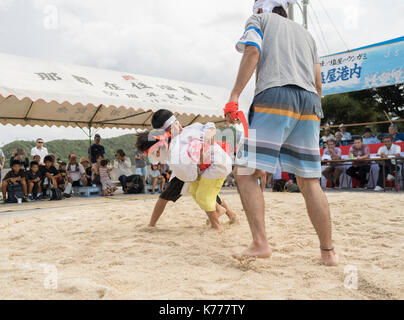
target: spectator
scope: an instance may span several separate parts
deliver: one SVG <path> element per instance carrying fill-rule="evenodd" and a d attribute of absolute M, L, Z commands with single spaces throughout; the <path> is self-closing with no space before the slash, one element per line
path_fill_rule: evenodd
<path fill-rule="evenodd" d="M 86 172 L 85 171 L 84 167 L 79 163 L 77 163 L 77 157 L 75 154 L 71 154 L 70 156 L 69 154 L 69 162 L 66 169 L 67 173 L 68 180 L 72 187 L 79 187 L 83 186 L 83 187 L 87 186 Z"/>
<path fill-rule="evenodd" d="M 354 161 L 351 167 L 347 170 L 347 174 L 352 177 L 360 181 L 360 188 L 364 188 L 367 183 L 367 174 L 370 170 L 370 165 L 369 161 L 364 161 L 370 158 L 370 154 L 369 147 L 363 143 L 363 139 L 360 137 L 354 139 L 354 145 L 350 149 L 349 153 L 351 158 L 357 160 L 365 160 L 363 161 Z"/>
<path fill-rule="evenodd" d="M 323 170 L 322 174 L 331 184 L 331 188 L 338 187 L 339 185 L 339 176 L 343 173 L 344 169 L 343 165 L 341 163 L 337 163 L 333 162 L 327 164 L 327 169 Z M 324 151 L 323 160 L 340 160 L 342 154 L 341 149 L 336 147 L 335 140 L 331 139 L 327 143 L 327 149 Z"/>
<path fill-rule="evenodd" d="M 24 149 L 19 148 L 14 150 L 10 159 L 10 167 L 14 160 L 16 160 L 20 161 L 25 170 L 28 170 L 30 167 L 30 165 L 28 157 Z"/>
<path fill-rule="evenodd" d="M 110 177 L 110 173 L 112 169 L 113 168 L 109 167 L 108 168 L 109 160 L 102 160 L 100 163 L 99 174 L 100 172 L 100 179 L 102 187 L 102 195 L 105 196 L 109 195 L 111 196 L 115 195 L 113 194 L 116 190 L 116 188 L 112 182 Z"/>
<path fill-rule="evenodd" d="M 398 129 L 396 125 L 392 124 L 391 124 L 389 128 L 389 133 L 392 137 L 393 138 L 393 142 L 400 142 L 404 141 L 404 134 L 402 133 L 398 133 Z"/>
<path fill-rule="evenodd" d="M 163 177 L 158 169 L 158 165 L 154 164 L 153 166 L 152 164 L 152 169 L 150 173 L 151 180 L 152 184 L 152 194 L 156 193 L 155 192 L 155 190 L 156 184 L 160 185 L 161 192 L 162 190 L 163 192 L 165 185 L 165 181 Z"/>
<path fill-rule="evenodd" d="M 65 196 L 70 197 L 71 191 L 72 190 L 67 190 L 67 187 L 69 183 L 67 172 L 67 166 L 66 162 L 60 162 L 59 167 L 59 173 L 60 175 L 58 179 L 57 180 L 58 187 L 61 191 L 65 191 Z"/>
<path fill-rule="evenodd" d="M 91 179 L 92 173 L 92 172 L 89 160 L 83 157 L 81 158 L 80 159 L 80 164 L 84 167 L 86 175 L 87 185 L 91 185 L 92 183 Z"/>
<path fill-rule="evenodd" d="M 43 147 L 44 143 L 43 139 L 39 138 L 36 141 L 36 147 L 32 148 L 31 151 L 31 156 L 34 157 L 35 155 L 39 155 L 40 157 L 40 165 L 43 165 L 44 163 L 44 159 L 48 154 L 48 150 L 44 146 Z"/>
<path fill-rule="evenodd" d="M 337 132 L 335 135 L 335 141 L 336 147 L 340 147 L 346 145 L 346 142 L 342 141 L 342 136 L 341 132 Z"/>
<path fill-rule="evenodd" d="M 124 193 L 127 193 L 127 183 L 132 181 L 137 176 L 132 174 L 131 167 L 131 162 L 129 158 L 125 156 L 127 155 L 121 149 L 117 151 L 115 156 L 116 158 L 114 162 L 114 168 L 117 169 L 120 183 L 121 183 L 122 187 Z"/>
<path fill-rule="evenodd" d="M 3 203 L 11 202 L 15 199 L 10 199 L 14 196 L 10 194 L 11 188 L 21 186 L 24 196 L 22 198 L 24 202 L 30 201 L 26 198 L 27 194 L 27 186 L 25 178 L 25 173 L 21 166 L 21 162 L 17 160 L 13 161 L 11 170 L 6 174 L 2 183 L 2 187 Z M 6 197 L 8 192 L 9 198 L 7 199 Z"/>
<path fill-rule="evenodd" d="M 2 180 L 2 170 L 4 167 L 5 161 L 6 159 L 4 154 L 1 148 L 0 151 L 0 184 Z"/>
<path fill-rule="evenodd" d="M 363 137 L 363 143 L 366 144 L 376 144 L 380 143 L 380 140 L 376 137 L 372 135 L 372 130 L 370 128 L 366 128 Z"/>
<path fill-rule="evenodd" d="M 101 162 L 104 158 L 103 155 L 100 154 L 96 156 L 96 161 L 93 165 L 92 163 L 92 177 L 91 175 L 92 184 L 99 185 L 101 185 L 100 175 L 99 170 L 101 163 Z"/>
<path fill-rule="evenodd" d="M 135 174 L 141 176 L 143 180 L 143 183 L 145 186 L 146 182 L 147 171 L 146 164 L 146 154 L 138 151 L 135 151 L 134 157 L 135 159 L 136 170 Z"/>
<path fill-rule="evenodd" d="M 335 138 L 333 134 L 331 134 L 330 127 L 325 127 L 324 130 L 324 134 L 322 138 L 320 139 L 324 142 L 323 143 L 327 144 L 328 141 L 332 139 L 333 140 L 335 140 Z"/>
<path fill-rule="evenodd" d="M 393 172 L 397 172 L 399 168 L 396 165 L 396 160 L 389 160 L 385 162 L 385 173 L 383 176 L 383 165 L 381 162 L 379 165 L 379 173 L 377 185 L 374 191 L 382 191 L 386 177 L 388 181 L 392 181 L 396 178 L 392 174 Z M 391 156 L 399 157 L 401 153 L 401 146 L 393 144 L 393 137 L 390 135 L 383 137 L 383 141 L 385 145 L 378 150 L 377 156 L 383 158 L 387 158 Z"/>
<path fill-rule="evenodd" d="M 96 159 L 97 155 L 101 155 L 103 156 L 105 155 L 105 151 L 104 147 L 100 144 L 101 140 L 101 138 L 99 134 L 96 134 L 94 138 L 94 144 L 92 144 L 88 151 L 89 155 L 89 159 L 93 165 L 96 161 Z"/>
<path fill-rule="evenodd" d="M 39 163 L 40 164 L 41 159 L 39 155 L 36 155 L 32 157 L 32 161 L 35 161 Z"/>
<path fill-rule="evenodd" d="M 339 127 L 341 135 L 342 135 L 342 141 L 348 141 L 352 140 L 352 137 L 350 133 L 346 131 L 346 126 L 343 124 L 342 123 Z"/>
<path fill-rule="evenodd" d="M 28 199 L 31 200 L 41 200 L 42 198 L 41 179 L 41 174 L 39 170 L 39 163 L 33 160 L 30 164 L 30 169 L 26 174 L 26 179 L 28 191 Z"/>
<path fill-rule="evenodd" d="M 47 191 L 49 191 L 52 189 L 57 187 L 57 180 L 60 176 L 60 174 L 58 170 L 53 166 L 54 161 L 52 157 L 48 155 L 44 157 L 44 165 L 40 166 L 40 171 L 42 179 L 41 182 L 41 188 L 45 198 L 46 197 L 48 196 Z"/>

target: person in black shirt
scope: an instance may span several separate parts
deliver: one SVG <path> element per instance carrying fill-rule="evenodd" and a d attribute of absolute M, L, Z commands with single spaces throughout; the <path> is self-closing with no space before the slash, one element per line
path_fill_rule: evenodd
<path fill-rule="evenodd" d="M 6 200 L 7 188 L 9 184 L 21 184 L 25 196 L 22 201 L 28 201 L 26 197 L 27 195 L 27 186 L 25 178 L 25 173 L 23 169 L 21 169 L 21 162 L 17 160 L 13 160 L 15 161 L 12 164 L 12 170 L 9 171 L 4 178 L 2 184 L 2 189 L 3 201 L 6 202 Z"/>
<path fill-rule="evenodd" d="M 104 156 L 105 152 L 105 151 L 104 147 L 100 144 L 101 138 L 99 134 L 96 134 L 94 140 L 95 143 L 91 145 L 91 146 L 88 151 L 89 155 L 89 160 L 90 160 L 92 164 L 96 163 L 96 159 L 97 155 L 101 155 Z"/>
<path fill-rule="evenodd" d="M 42 189 L 40 184 L 41 180 L 41 174 L 39 170 L 39 163 L 33 160 L 30 164 L 30 169 L 26 174 L 26 179 L 28 187 L 28 197 L 30 200 L 34 200 L 34 198 L 38 200 L 42 199 Z"/>
<path fill-rule="evenodd" d="M 41 187 L 44 193 L 47 190 L 51 185 L 56 188 L 58 184 L 57 185 L 57 180 L 60 176 L 60 174 L 58 170 L 53 166 L 53 161 L 54 163 L 52 156 L 47 155 L 44 159 L 44 161 L 45 165 L 41 166 L 40 167 L 40 173 L 42 178 L 41 183 Z"/>
<path fill-rule="evenodd" d="M 11 167 L 14 160 L 16 160 L 20 161 L 25 170 L 28 170 L 29 166 L 29 159 L 24 149 L 19 148 L 14 150 L 10 159 L 10 167 Z"/>
<path fill-rule="evenodd" d="M 66 162 L 61 162 L 59 165 L 59 173 L 60 175 L 57 181 L 58 188 L 62 191 L 64 191 L 69 181 L 68 180 L 67 170 L 67 166 Z"/>

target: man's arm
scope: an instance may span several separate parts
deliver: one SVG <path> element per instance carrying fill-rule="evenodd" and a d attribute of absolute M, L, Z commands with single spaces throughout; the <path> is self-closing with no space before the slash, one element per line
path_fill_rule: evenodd
<path fill-rule="evenodd" d="M 320 64 L 316 64 L 316 68 L 315 73 L 316 71 L 315 83 L 317 92 L 320 99 L 321 99 L 322 95 L 322 81 L 321 72 L 321 68 Z"/>
<path fill-rule="evenodd" d="M 236 82 L 231 94 L 230 101 L 233 102 L 238 102 L 239 97 L 244 89 L 251 78 L 256 68 L 259 61 L 260 53 L 258 48 L 254 46 L 246 45 L 244 53 L 241 62 Z"/>

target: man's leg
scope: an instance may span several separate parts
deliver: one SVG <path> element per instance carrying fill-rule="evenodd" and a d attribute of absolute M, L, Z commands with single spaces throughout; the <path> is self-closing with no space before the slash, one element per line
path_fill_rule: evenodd
<path fill-rule="evenodd" d="M 344 171 L 344 169 L 339 167 L 335 167 L 334 170 L 334 177 L 335 185 L 339 187 L 340 183 L 339 179 L 342 174 Z"/>
<path fill-rule="evenodd" d="M 327 199 L 317 179 L 308 179 L 297 177 L 297 183 L 304 197 L 308 213 L 311 221 L 315 229 L 320 241 L 320 245 L 322 249 L 329 249 L 333 248 L 331 229 L 331 224 L 330 211 Z M 333 250 L 329 251 L 321 250 L 321 255 L 324 263 L 328 266 L 334 266 L 338 264 L 338 258 Z"/>
<path fill-rule="evenodd" d="M 84 176 L 82 176 L 81 179 L 82 185 L 83 187 L 87 187 L 87 178 Z"/>
<path fill-rule="evenodd" d="M 370 170 L 370 166 L 368 165 L 364 165 L 359 168 L 360 183 L 360 187 L 363 188 L 365 187 L 368 181 L 367 180 L 367 174 Z"/>
<path fill-rule="evenodd" d="M 384 184 L 383 184 L 385 177 L 385 175 L 383 173 L 383 167 L 380 163 L 379 165 L 379 170 L 378 177 L 377 186 L 383 187 Z"/>
<path fill-rule="evenodd" d="M 246 175 L 250 169 L 240 167 L 236 167 L 236 172 L 235 176 L 238 190 L 247 218 L 252 235 L 253 241 L 249 248 L 243 252 L 241 256 L 233 256 L 236 258 L 240 259 L 252 257 L 265 258 L 271 257 L 272 251 L 269 246 L 265 226 L 265 210 L 263 193 L 261 191 L 260 187 L 257 182 L 257 174 L 259 178 L 260 170 L 256 170 L 254 174 Z"/>
<path fill-rule="evenodd" d="M 324 170 L 323 170 L 322 174 L 326 179 L 328 181 L 332 182 L 332 180 L 331 173 L 333 172 L 333 168 L 329 166 Z"/>
<path fill-rule="evenodd" d="M 267 175 L 265 171 L 261 171 L 260 183 L 260 187 L 262 192 L 265 192 L 267 180 Z"/>
<path fill-rule="evenodd" d="M 123 191 L 126 192 L 127 188 L 127 177 L 123 175 L 119 177 L 119 180 L 122 186 Z"/>

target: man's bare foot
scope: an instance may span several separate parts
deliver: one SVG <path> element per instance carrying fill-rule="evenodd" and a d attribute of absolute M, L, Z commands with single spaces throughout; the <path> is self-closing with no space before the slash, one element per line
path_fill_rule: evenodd
<path fill-rule="evenodd" d="M 220 224 L 213 226 L 212 224 L 211 230 L 216 231 L 222 233 L 220 232 L 224 232 L 224 227 Z"/>
<path fill-rule="evenodd" d="M 267 259 L 265 258 L 270 258 L 272 254 L 272 250 L 271 249 L 267 243 L 260 245 L 254 243 L 252 244 L 251 244 L 249 248 L 242 253 L 240 254 L 235 254 L 231 255 L 237 260 L 242 261 L 256 258 Z"/>
<path fill-rule="evenodd" d="M 321 255 L 323 263 L 327 266 L 337 266 L 339 262 L 339 258 L 337 254 L 336 255 L 335 250 L 329 251 L 327 251 L 321 250 Z"/>

